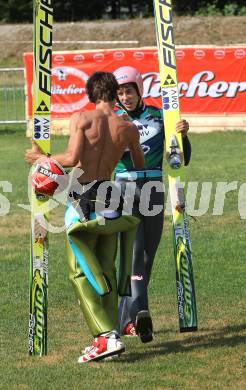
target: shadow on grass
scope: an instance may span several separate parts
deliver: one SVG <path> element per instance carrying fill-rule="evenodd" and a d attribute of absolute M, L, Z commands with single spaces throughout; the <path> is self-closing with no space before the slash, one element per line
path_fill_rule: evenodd
<path fill-rule="evenodd" d="M 18 133 L 19 134 L 25 134 L 26 128 L 26 124 L 10 124 L 12 125 L 4 126 L 0 126 L 0 136 L 3 135 L 13 135 Z"/>
<path fill-rule="evenodd" d="M 1 130 L 0 128 L 0 136 L 3 135 L 13 135 L 17 133 L 17 130 L 11 129 L 7 129 Z"/>
<path fill-rule="evenodd" d="M 0 136 L 3 135 L 10 135 L 21 134 L 25 134 L 23 129 L 5 129 L 1 130 L 0 128 Z"/>
<path fill-rule="evenodd" d="M 197 332 L 191 334 L 187 333 L 182 334 L 186 336 L 181 340 L 165 341 L 161 341 L 157 343 L 142 344 L 144 351 L 130 353 L 130 355 L 121 357 L 120 362 L 132 362 L 142 360 L 147 360 L 159 355 L 165 355 L 173 353 L 180 353 L 198 350 L 198 349 L 223 347 L 227 346 L 234 347 L 234 346 L 246 343 L 246 336 L 238 334 L 246 329 L 246 324 L 239 325 L 227 326 L 218 330 L 201 329 Z M 164 335 L 168 332 L 164 330 L 155 333 Z"/>

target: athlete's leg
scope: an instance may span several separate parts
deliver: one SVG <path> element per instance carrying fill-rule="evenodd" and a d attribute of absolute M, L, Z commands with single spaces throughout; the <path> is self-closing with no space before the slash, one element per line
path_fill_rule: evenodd
<path fill-rule="evenodd" d="M 164 218 L 164 192 L 157 192 L 153 191 L 151 195 L 150 202 L 150 209 L 154 205 L 159 205 L 163 206 L 163 210 L 158 214 L 154 216 L 146 216 L 144 220 L 144 231 L 143 235 L 144 239 L 144 258 L 145 268 L 147 279 L 147 285 L 149 282 L 150 278 L 153 264 L 154 260 L 161 238 L 163 230 Z"/>
<path fill-rule="evenodd" d="M 119 308 L 119 322 L 120 332 L 122 333 L 127 324 L 131 322 L 135 324 L 137 312 L 142 309 L 148 308 L 147 284 L 148 282 L 144 262 L 144 223 L 145 217 L 139 213 L 139 202 L 140 198 L 141 190 L 143 182 L 138 180 L 135 195 L 135 200 L 133 206 L 133 215 L 138 217 L 140 220 L 137 230 L 134 242 L 133 251 L 132 267 L 131 286 L 131 297 L 122 297 Z"/>
<path fill-rule="evenodd" d="M 140 215 L 138 208 L 138 202 L 136 202 L 134 208 L 134 214 L 139 217 L 141 221 L 139 225 L 135 239 L 134 246 L 132 270 L 132 279 L 131 283 L 132 293 L 132 297 L 126 297 L 121 300 L 119 309 L 120 329 L 121 333 L 129 322 L 135 323 L 136 319 L 137 313 L 141 311 L 148 311 L 148 285 L 155 256 L 157 250 L 159 245 L 163 229 L 164 215 L 163 209 L 157 216 L 146 216 Z M 149 207 L 151 210 L 153 205 L 161 205 L 164 209 L 164 192 L 156 192 L 154 189 L 151 194 Z M 139 197 L 139 192 L 144 184 L 144 182 L 138 184 L 137 201 Z"/>
<path fill-rule="evenodd" d="M 137 313 L 141 307 L 146 308 L 148 307 L 147 286 L 147 282 L 148 282 L 144 264 L 144 242 L 143 238 L 144 228 L 144 221 L 142 216 L 140 221 L 135 238 L 133 250 L 132 270 L 131 283 L 131 296 L 123 297 L 120 302 L 119 310 L 119 314 L 120 332 L 122 333 L 123 330 L 129 322 L 135 323 Z"/>
<path fill-rule="evenodd" d="M 115 263 L 117 252 L 117 234 L 114 233 L 109 235 L 99 236 L 97 243 L 96 250 L 96 254 L 102 268 L 104 274 L 109 282 L 111 286 L 111 292 L 100 298 L 103 309 L 107 314 L 110 318 L 112 325 L 111 329 L 117 329 L 118 325 L 117 309 L 118 303 L 117 281 L 116 272 L 116 268 Z"/>
<path fill-rule="evenodd" d="M 115 282 L 115 278 L 111 281 L 112 289 L 109 294 L 102 297 L 98 295 L 78 265 L 75 257 L 68 242 L 67 244 L 69 271 L 69 277 L 72 283 L 88 326 L 93 336 L 97 336 L 98 334 L 112 330 L 117 328 L 117 314 L 112 314 L 113 312 L 112 308 L 115 304 L 115 312 L 117 313 L 117 296 Z M 111 236 L 110 246 L 107 246 L 107 258 L 105 262 L 105 256 L 98 257 L 99 261 L 106 271 L 108 263 L 109 267 L 108 275 L 112 275 L 112 265 L 114 263 L 117 241 L 116 235 L 113 240 Z M 83 239 L 86 244 L 94 253 L 98 253 L 100 246 L 98 247 L 99 240 L 97 235 L 83 233 Z M 106 235 L 103 239 L 107 240 Z M 113 303 L 110 302 L 111 298 Z M 108 310 L 110 310 L 110 316 Z"/>

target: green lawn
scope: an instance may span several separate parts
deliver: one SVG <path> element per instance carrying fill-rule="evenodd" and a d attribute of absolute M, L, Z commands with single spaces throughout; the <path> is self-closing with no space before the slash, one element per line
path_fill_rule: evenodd
<path fill-rule="evenodd" d="M 185 170 L 189 181 L 212 182 L 212 195 L 208 211 L 196 221 L 190 220 L 191 236 L 198 311 L 199 330 L 195 333 L 179 334 L 178 327 L 175 281 L 175 269 L 173 255 L 170 217 L 166 217 L 163 237 L 154 266 L 150 287 L 150 306 L 154 321 L 155 337 L 153 343 L 143 344 L 138 340 L 125 339 L 126 351 L 118 361 L 90 364 L 81 366 L 76 363 L 80 350 L 89 344 L 91 339 L 67 277 L 66 260 L 63 234 L 50 236 L 49 285 L 48 357 L 32 358 L 28 356 L 28 310 L 29 225 L 30 215 L 17 205 L 28 202 L 26 181 L 28 168 L 23 159 L 24 151 L 29 144 L 22 129 L 17 130 L 0 128 L 1 156 L 0 180 L 12 183 L 13 192 L 4 194 L 2 185 L 0 195 L 0 213 L 4 214 L 3 207 L 3 195 L 10 201 L 10 213 L 0 217 L 0 239 L 1 257 L 0 268 L 1 282 L 0 286 L 1 306 L 0 335 L 0 354 L 1 390 L 17 389 L 21 390 L 48 389 L 56 390 L 79 389 L 95 389 L 99 390 L 118 389 L 220 389 L 246 389 L 246 372 L 245 263 L 245 220 L 240 218 L 238 207 L 238 195 L 240 186 L 246 181 L 245 171 L 246 163 L 245 147 L 246 143 L 246 133 L 239 132 L 215 133 L 201 135 L 191 134 L 193 153 L 191 165 Z M 213 215 L 217 182 L 237 182 L 237 189 L 226 194 L 223 215 Z M 53 137 L 53 151 L 63 149 L 67 141 L 65 137 Z M 62 206 L 51 217 L 62 223 Z"/>

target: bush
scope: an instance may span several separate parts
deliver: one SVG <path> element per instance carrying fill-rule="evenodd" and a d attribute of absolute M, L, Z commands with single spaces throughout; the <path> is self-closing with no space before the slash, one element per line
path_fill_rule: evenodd
<path fill-rule="evenodd" d="M 237 15 L 238 13 L 238 5 L 235 3 L 229 3 L 231 4 L 227 4 L 224 6 L 223 13 L 226 16 L 230 16 Z"/>
<path fill-rule="evenodd" d="M 246 6 L 244 6 L 240 9 L 239 10 L 238 15 L 241 16 L 246 16 Z"/>
<path fill-rule="evenodd" d="M 208 3 L 204 6 L 199 9 L 195 14 L 197 16 L 215 16 L 223 14 L 217 6 L 217 2 L 212 2 L 214 3 Z"/>
<path fill-rule="evenodd" d="M 233 3 L 225 4 L 223 8 L 220 9 L 218 6 L 218 2 L 216 1 L 211 2 L 213 3 L 208 3 L 199 8 L 200 9 L 196 11 L 195 15 L 200 16 L 216 16 L 220 15 L 229 16 L 234 16 L 238 15 L 241 16 L 245 16 L 246 14 L 246 7 L 244 6 L 240 8 L 240 7 L 237 3 Z"/>

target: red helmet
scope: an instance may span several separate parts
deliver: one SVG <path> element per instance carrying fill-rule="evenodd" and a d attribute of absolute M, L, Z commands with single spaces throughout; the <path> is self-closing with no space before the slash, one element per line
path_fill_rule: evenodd
<path fill-rule="evenodd" d="M 65 189 L 64 183 L 65 185 L 66 180 L 61 180 L 66 178 L 66 173 L 62 166 L 57 163 L 56 161 L 49 157 L 43 157 L 38 160 L 34 171 L 31 177 L 31 181 L 33 189 L 37 192 L 49 196 L 53 196 L 59 185 L 59 192 Z"/>
<path fill-rule="evenodd" d="M 138 91 L 141 98 L 143 95 L 143 80 L 141 75 L 139 71 L 133 67 L 129 66 L 123 66 L 114 71 L 114 75 L 119 85 L 121 85 L 129 83 L 135 83 L 137 86 Z"/>

